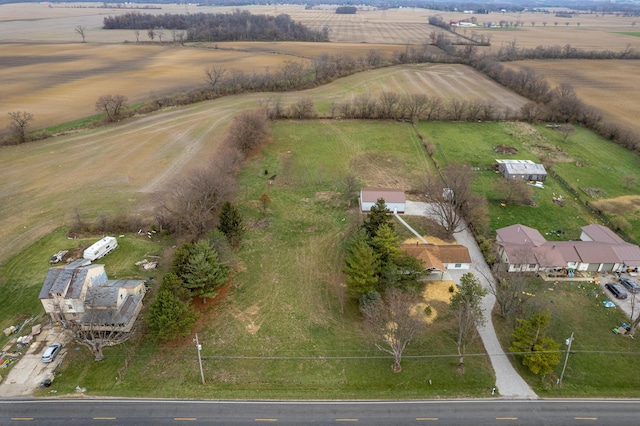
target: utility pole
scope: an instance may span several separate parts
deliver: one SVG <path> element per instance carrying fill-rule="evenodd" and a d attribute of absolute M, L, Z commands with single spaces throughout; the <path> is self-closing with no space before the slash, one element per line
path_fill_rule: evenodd
<path fill-rule="evenodd" d="M 203 386 L 205 383 L 201 357 L 201 352 L 202 346 L 203 345 L 199 344 L 197 333 L 196 334 L 194 339 L 193 339 L 196 345 L 198 356 L 200 370 L 202 382 Z"/>
<path fill-rule="evenodd" d="M 562 384 L 562 382 L 565 371 L 567 364 L 572 342 L 574 338 L 574 334 L 572 331 L 570 338 L 566 339 L 566 343 L 568 347 L 563 368 L 559 379 L 557 384 Z"/>

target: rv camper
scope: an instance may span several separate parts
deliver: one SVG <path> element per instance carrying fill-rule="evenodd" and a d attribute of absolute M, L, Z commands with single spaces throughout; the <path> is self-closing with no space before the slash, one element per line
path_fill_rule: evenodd
<path fill-rule="evenodd" d="M 115 237 L 107 236 L 95 243 L 85 250 L 83 256 L 84 258 L 92 261 L 101 258 L 110 252 L 118 247 L 117 241 Z"/>

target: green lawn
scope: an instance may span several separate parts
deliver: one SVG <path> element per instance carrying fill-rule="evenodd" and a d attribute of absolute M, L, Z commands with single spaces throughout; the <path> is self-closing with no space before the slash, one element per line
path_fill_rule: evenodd
<path fill-rule="evenodd" d="M 610 332 L 612 328 L 628 321 L 625 315 L 617 308 L 605 308 L 602 302 L 610 297 L 604 294 L 595 283 L 544 283 L 540 281 L 530 291 L 536 295 L 531 302 L 538 308 L 551 310 L 552 319 L 547 333 L 558 342 L 562 342 L 561 350 L 565 351 L 567 347 L 564 343 L 573 331 L 574 338 L 567 364 L 562 387 L 555 386 L 555 381 L 561 374 L 566 352 L 562 353 L 560 364 L 554 369 L 554 373 L 543 382 L 539 376 L 535 376 L 513 355 L 512 360 L 517 370 L 534 389 L 537 394 L 544 397 L 640 397 L 640 390 L 637 385 L 640 381 L 640 341 Z M 509 347 L 514 323 L 494 316 L 494 324 L 504 349 Z"/>
<path fill-rule="evenodd" d="M 201 314 L 197 329 L 202 348 L 206 385 L 200 385 L 197 352 L 191 336 L 161 345 L 141 335 L 121 346 L 105 349 L 106 361 L 96 364 L 85 349 L 72 347 L 53 386 L 60 394 L 73 393 L 75 386 L 87 387 L 87 394 L 162 397 L 260 398 L 417 398 L 489 395 L 495 378 L 479 341 L 470 348 L 465 375 L 456 374 L 455 321 L 443 301 L 430 302 L 438 316 L 405 351 L 402 374 L 391 373 L 391 358 L 376 350 L 363 334 L 356 302 L 345 295 L 342 272 L 345 241 L 362 220 L 353 197 L 344 195 L 344 177 L 353 174 L 361 186 L 376 185 L 417 189 L 426 170 L 433 167 L 410 123 L 336 120 L 311 121 L 279 121 L 272 123 L 273 141 L 248 160 L 239 175 L 240 185 L 235 198 L 250 229 L 238 254 L 239 265 L 226 292 L 217 301 L 196 305 Z M 550 334 L 560 342 L 574 330 L 576 341 L 561 391 L 523 372 L 539 394 L 551 396 L 637 395 L 631 386 L 639 380 L 625 369 L 611 370 L 612 358 L 635 370 L 638 348 L 635 340 L 613 335 L 609 329 L 625 319 L 619 311 L 601 307 L 602 297 L 584 296 L 592 289 L 539 284 L 535 300 L 554 314 Z M 578 129 L 563 146 L 560 134 L 543 126 L 533 128 L 507 123 L 419 123 L 419 132 L 437 145 L 436 161 L 441 165 L 467 158 L 477 170 L 476 189 L 495 199 L 492 186 L 497 176 L 490 168 L 495 158 L 505 158 L 492 150 L 500 143 L 519 148 L 518 158 L 539 159 L 545 152 L 580 157 L 584 168 L 597 163 L 590 152 L 611 148 Z M 491 229 L 520 222 L 545 232 L 556 228 L 565 230 L 564 238 L 578 238 L 579 227 L 596 219 L 554 179 L 550 177 L 542 190 L 535 189 L 537 207 L 490 205 Z M 36 298 L 51 255 L 65 242 L 74 246 L 80 242 L 67 240 L 61 231 L 31 247 L 4 267 L 5 276 L 15 287 L 0 302 L 17 300 L 19 284 L 29 283 L 25 300 Z M 121 246 L 131 243 L 135 250 L 122 249 L 104 258 L 109 276 L 122 277 L 137 273 L 132 263 L 160 249 L 145 237 L 130 236 L 121 240 Z M 496 319 L 496 326 L 506 348 L 513 325 Z M 615 165 L 618 174 L 634 168 L 630 159 Z M 42 265 L 26 272 L 17 267 L 28 259 Z M 24 303 L 11 305 L 14 317 L 27 310 Z M 572 151 L 578 139 L 587 141 L 590 149 Z M 564 207 L 550 201 L 553 193 L 564 195 Z M 426 232 L 432 226 L 418 219 L 411 223 Z M 271 201 L 265 207 L 259 200 L 266 193 Z M 37 300 L 31 303 L 33 312 L 42 311 Z M 559 170 L 571 182 L 570 171 Z"/>
<path fill-rule="evenodd" d="M 383 123 L 323 121 L 309 122 L 284 121 L 273 123 L 273 143 L 265 147 L 261 154 L 249 160 L 241 172 L 237 201 L 250 228 L 239 254 L 241 264 L 225 297 L 217 303 L 198 307 L 202 312 L 198 333 L 201 342 L 206 386 L 200 385 L 196 350 L 190 337 L 163 345 L 144 340 L 105 350 L 106 361 L 96 365 L 83 350 L 73 352 L 55 385 L 61 393 L 72 392 L 76 385 L 87 387 L 90 394 L 233 398 L 418 398 L 442 396 L 488 396 L 495 380 L 479 341 L 470 350 L 465 374 L 457 374 L 453 326 L 454 318 L 448 314 L 445 302 L 433 302 L 440 316 L 426 328 L 425 335 L 410 344 L 405 353 L 402 374 L 392 374 L 390 367 L 393 359 L 376 349 L 363 335 L 356 301 L 345 296 L 341 271 L 345 238 L 361 219 L 356 206 L 341 195 L 344 177 L 352 173 L 364 184 L 376 184 L 378 177 L 390 185 L 399 182 L 416 185 L 428 164 L 410 124 L 393 122 Z M 266 192 L 272 200 L 264 216 L 258 198 Z M 129 357 L 128 367 L 120 382 L 114 379 Z M 276 177 L 270 186 L 268 180 L 274 173 Z"/>
<path fill-rule="evenodd" d="M 537 229 L 544 234 L 550 230 L 561 229 L 566 232 L 561 239 L 575 239 L 579 237 L 581 226 L 602 221 L 584 206 L 585 201 L 594 201 L 631 195 L 640 197 L 640 186 L 636 184 L 626 188 L 624 182 L 624 176 L 633 175 L 640 181 L 640 157 L 612 142 L 604 139 L 585 129 L 576 127 L 564 143 L 562 133 L 543 125 L 533 126 L 523 123 L 460 123 L 422 122 L 417 127 L 425 138 L 434 142 L 437 148 L 434 158 L 441 167 L 455 162 L 468 164 L 478 169 L 473 189 L 484 194 L 494 202 L 490 204 L 490 231 L 516 223 L 520 223 Z M 496 181 L 503 178 L 491 169 L 496 159 L 524 159 L 539 162 L 553 161 L 552 170 L 581 195 L 579 200 L 555 178 L 548 175 L 544 189 L 534 188 L 535 207 L 525 206 L 507 206 L 506 210 L 499 207 L 500 196 L 493 187 Z M 627 233 L 636 240 L 640 242 L 640 213 L 632 203 L 618 213 L 635 226 Z M 517 154 L 499 154 L 494 149 L 498 144 L 518 149 Z M 553 202 L 553 195 L 561 195 L 564 201 L 563 207 Z M 588 194 L 602 194 L 595 198 Z M 596 192 L 588 188 L 597 188 Z M 549 239 L 557 238 L 549 235 Z"/>

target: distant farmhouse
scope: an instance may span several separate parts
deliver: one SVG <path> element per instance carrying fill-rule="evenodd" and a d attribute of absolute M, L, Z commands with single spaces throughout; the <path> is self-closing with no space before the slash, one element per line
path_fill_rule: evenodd
<path fill-rule="evenodd" d="M 145 294 L 145 282 L 141 280 L 108 280 L 103 264 L 92 264 L 88 259 L 81 259 L 62 267 L 50 268 L 44 281 L 39 297 L 47 314 L 51 316 L 52 321 L 74 322 L 83 329 L 100 330 L 109 330 L 127 332 L 131 330 L 142 308 L 142 300 Z"/>
<path fill-rule="evenodd" d="M 530 160 L 521 160 L 497 159 L 498 167 L 499 172 L 507 179 L 515 179 L 533 181 L 546 181 L 547 173 L 543 165 L 535 163 Z"/>
<path fill-rule="evenodd" d="M 496 240 L 499 246 L 498 254 L 502 262 L 506 263 L 508 272 L 530 272 L 560 270 L 564 269 L 574 271 L 610 272 L 631 267 L 640 267 L 640 247 L 626 242 L 608 228 L 600 225 L 594 224 L 582 227 L 582 232 L 579 241 L 547 241 L 538 230 L 519 224 L 498 229 Z"/>
<path fill-rule="evenodd" d="M 404 213 L 405 211 L 406 200 L 404 191 L 400 189 L 368 187 L 361 189 L 359 203 L 362 212 L 369 212 L 379 199 L 383 199 L 387 207 L 391 212 Z"/>

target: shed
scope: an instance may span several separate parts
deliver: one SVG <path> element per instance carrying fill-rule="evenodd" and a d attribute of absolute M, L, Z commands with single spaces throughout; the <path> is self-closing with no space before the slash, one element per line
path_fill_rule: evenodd
<path fill-rule="evenodd" d="M 406 201 L 404 191 L 400 189 L 388 188 L 367 187 L 360 190 L 360 206 L 362 212 L 369 212 L 379 199 L 383 199 L 388 209 L 392 212 L 397 211 L 397 213 L 404 213 Z"/>
<path fill-rule="evenodd" d="M 530 160 L 523 160 L 497 159 L 498 167 L 499 172 L 507 179 L 515 179 L 533 181 L 546 181 L 547 173 L 543 165 L 535 163 Z"/>

